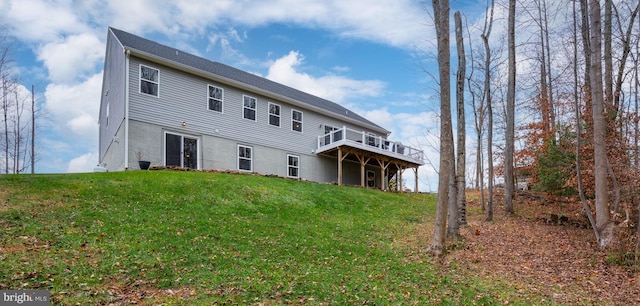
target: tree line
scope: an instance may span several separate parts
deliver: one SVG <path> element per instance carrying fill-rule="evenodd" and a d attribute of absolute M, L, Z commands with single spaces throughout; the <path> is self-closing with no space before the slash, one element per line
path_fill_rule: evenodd
<path fill-rule="evenodd" d="M 31 173 L 35 172 L 36 151 L 35 147 L 36 125 L 37 110 L 34 95 L 34 86 L 29 93 L 20 83 L 17 71 L 13 66 L 12 53 L 14 51 L 12 39 L 4 31 L 0 31 L 0 139 L 0 173 L 6 174 Z"/>
<path fill-rule="evenodd" d="M 446 237 L 458 237 L 460 225 L 466 223 L 466 190 L 469 185 L 481 190 L 481 200 L 487 221 L 492 221 L 495 204 L 503 205 L 507 214 L 514 214 L 516 189 L 531 187 L 552 197 L 560 195 L 573 197 L 579 201 L 601 248 L 606 249 L 616 240 L 616 232 L 621 228 L 640 228 L 640 200 L 639 99 L 640 19 L 638 15 L 640 4 L 637 0 L 583 0 L 561 1 L 535 0 L 524 1 L 506 0 L 487 0 L 484 20 L 468 24 L 463 12 L 453 13 L 457 56 L 455 73 L 451 72 L 450 9 L 449 0 L 432 0 L 431 6 L 436 35 L 440 102 L 440 150 L 438 196 L 435 227 L 430 249 L 436 256 L 444 251 Z M 472 128 L 476 135 L 475 169 L 468 171 L 465 167 L 466 113 L 473 114 Z M 494 203 L 497 177 L 504 186 L 504 203 Z M 452 101 L 457 115 L 457 139 L 453 138 Z M 450 78 L 455 74 L 455 99 L 451 97 Z"/>

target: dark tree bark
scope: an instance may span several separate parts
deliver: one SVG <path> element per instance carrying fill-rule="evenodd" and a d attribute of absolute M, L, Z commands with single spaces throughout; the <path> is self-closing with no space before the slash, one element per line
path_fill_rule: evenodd
<path fill-rule="evenodd" d="M 580 112 L 580 100 L 578 90 L 578 45 L 576 5 L 574 0 L 572 9 L 573 7 L 574 47 L 573 71 L 574 77 L 574 101 L 575 107 L 576 129 L 576 174 L 579 196 L 584 210 L 593 229 L 597 241 L 599 241 L 599 233 L 597 229 L 591 208 L 586 199 L 584 192 L 581 167 L 581 138 L 582 128 Z"/>
<path fill-rule="evenodd" d="M 512 214 L 514 211 L 513 205 L 514 187 L 514 174 L 515 118 L 515 97 L 516 75 L 515 28 L 515 22 L 516 0 L 509 0 L 508 33 L 508 87 L 506 108 L 505 156 L 504 160 L 505 176 L 505 209 L 507 214 Z"/>
<path fill-rule="evenodd" d="M 493 155 L 492 146 L 493 138 L 493 118 L 490 81 L 491 76 L 490 71 L 491 55 L 491 51 L 488 40 L 490 35 L 493 21 L 494 1 L 491 0 L 490 12 L 489 16 L 485 19 L 485 26 L 481 37 L 483 41 L 485 49 L 485 78 L 484 87 L 487 111 L 488 123 L 487 137 L 488 143 L 487 147 L 488 163 L 488 195 L 486 215 L 485 221 L 493 221 L 493 215 Z"/>
<path fill-rule="evenodd" d="M 613 226 L 610 221 L 608 197 L 607 162 L 606 137 L 606 123 L 604 109 L 602 62 L 602 53 L 601 49 L 602 43 L 600 0 L 589 0 L 589 18 L 590 42 L 591 64 L 590 68 L 591 88 L 594 142 L 595 186 L 596 225 L 600 234 L 600 239 L 599 243 L 601 248 L 606 248 L 612 242 L 613 236 Z"/>
<path fill-rule="evenodd" d="M 439 76 L 440 100 L 440 110 L 441 114 L 440 123 L 440 136 L 441 138 L 440 149 L 438 195 L 434 228 L 434 235 L 430 248 L 430 252 L 434 255 L 441 255 L 445 250 L 445 235 L 447 215 L 449 187 L 451 172 L 451 167 L 453 152 L 453 141 L 451 115 L 450 87 L 449 74 L 450 76 L 449 25 L 449 0 L 432 0 L 437 40 Z"/>
<path fill-rule="evenodd" d="M 458 69 L 456 77 L 456 97 L 457 119 L 457 148 L 456 173 L 458 212 L 458 219 L 460 224 L 467 224 L 466 217 L 466 145 L 466 131 L 465 114 L 464 91 L 466 72 L 466 60 L 463 36 L 462 31 L 462 26 L 461 13 L 458 11 L 454 13 L 456 40 L 458 59 Z"/>

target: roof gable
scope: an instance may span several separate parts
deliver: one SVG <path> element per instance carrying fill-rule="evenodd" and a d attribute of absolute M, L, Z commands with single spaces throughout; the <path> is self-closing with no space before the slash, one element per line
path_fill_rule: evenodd
<path fill-rule="evenodd" d="M 304 92 L 293 88 L 215 61 L 211 61 L 171 47 L 166 46 L 130 33 L 110 27 L 109 29 L 126 50 L 133 50 L 148 54 L 165 61 L 172 62 L 231 80 L 241 84 L 278 95 L 298 102 L 302 105 L 304 105 L 311 109 L 316 109 L 327 112 L 341 118 L 346 119 L 355 124 L 362 125 L 375 130 L 381 133 L 389 134 L 389 131 L 359 115 L 336 103 Z"/>

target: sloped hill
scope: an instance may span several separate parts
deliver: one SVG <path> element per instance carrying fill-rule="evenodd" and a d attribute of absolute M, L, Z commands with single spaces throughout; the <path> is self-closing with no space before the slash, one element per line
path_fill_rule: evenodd
<path fill-rule="evenodd" d="M 217 173 L 162 171 L 135 171 L 131 172 L 53 175 L 0 175 L 0 289 L 33 289 L 50 290 L 54 303 L 67 304 L 213 304 L 217 303 L 244 304 L 493 304 L 506 300 L 519 301 L 519 293 L 507 284 L 470 275 L 452 277 L 422 252 L 429 242 L 415 239 L 417 233 L 431 227 L 435 196 L 400 194 L 258 176 Z M 543 301 L 545 297 L 527 295 L 522 301 Z"/>

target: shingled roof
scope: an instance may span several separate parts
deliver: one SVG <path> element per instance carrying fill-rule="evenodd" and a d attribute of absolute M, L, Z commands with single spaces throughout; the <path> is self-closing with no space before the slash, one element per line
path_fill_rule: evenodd
<path fill-rule="evenodd" d="M 298 102 L 302 105 L 306 105 L 311 109 L 319 109 L 333 114 L 339 117 L 351 119 L 355 123 L 363 124 L 377 130 L 382 133 L 389 134 L 389 131 L 340 105 L 336 103 L 304 92 L 293 88 L 218 62 L 213 61 L 178 50 L 121 30 L 110 27 L 109 29 L 123 46 L 127 50 L 131 50 L 144 53 L 163 60 L 185 66 L 208 73 L 243 84 L 250 88 L 255 88 L 287 98 Z"/>

